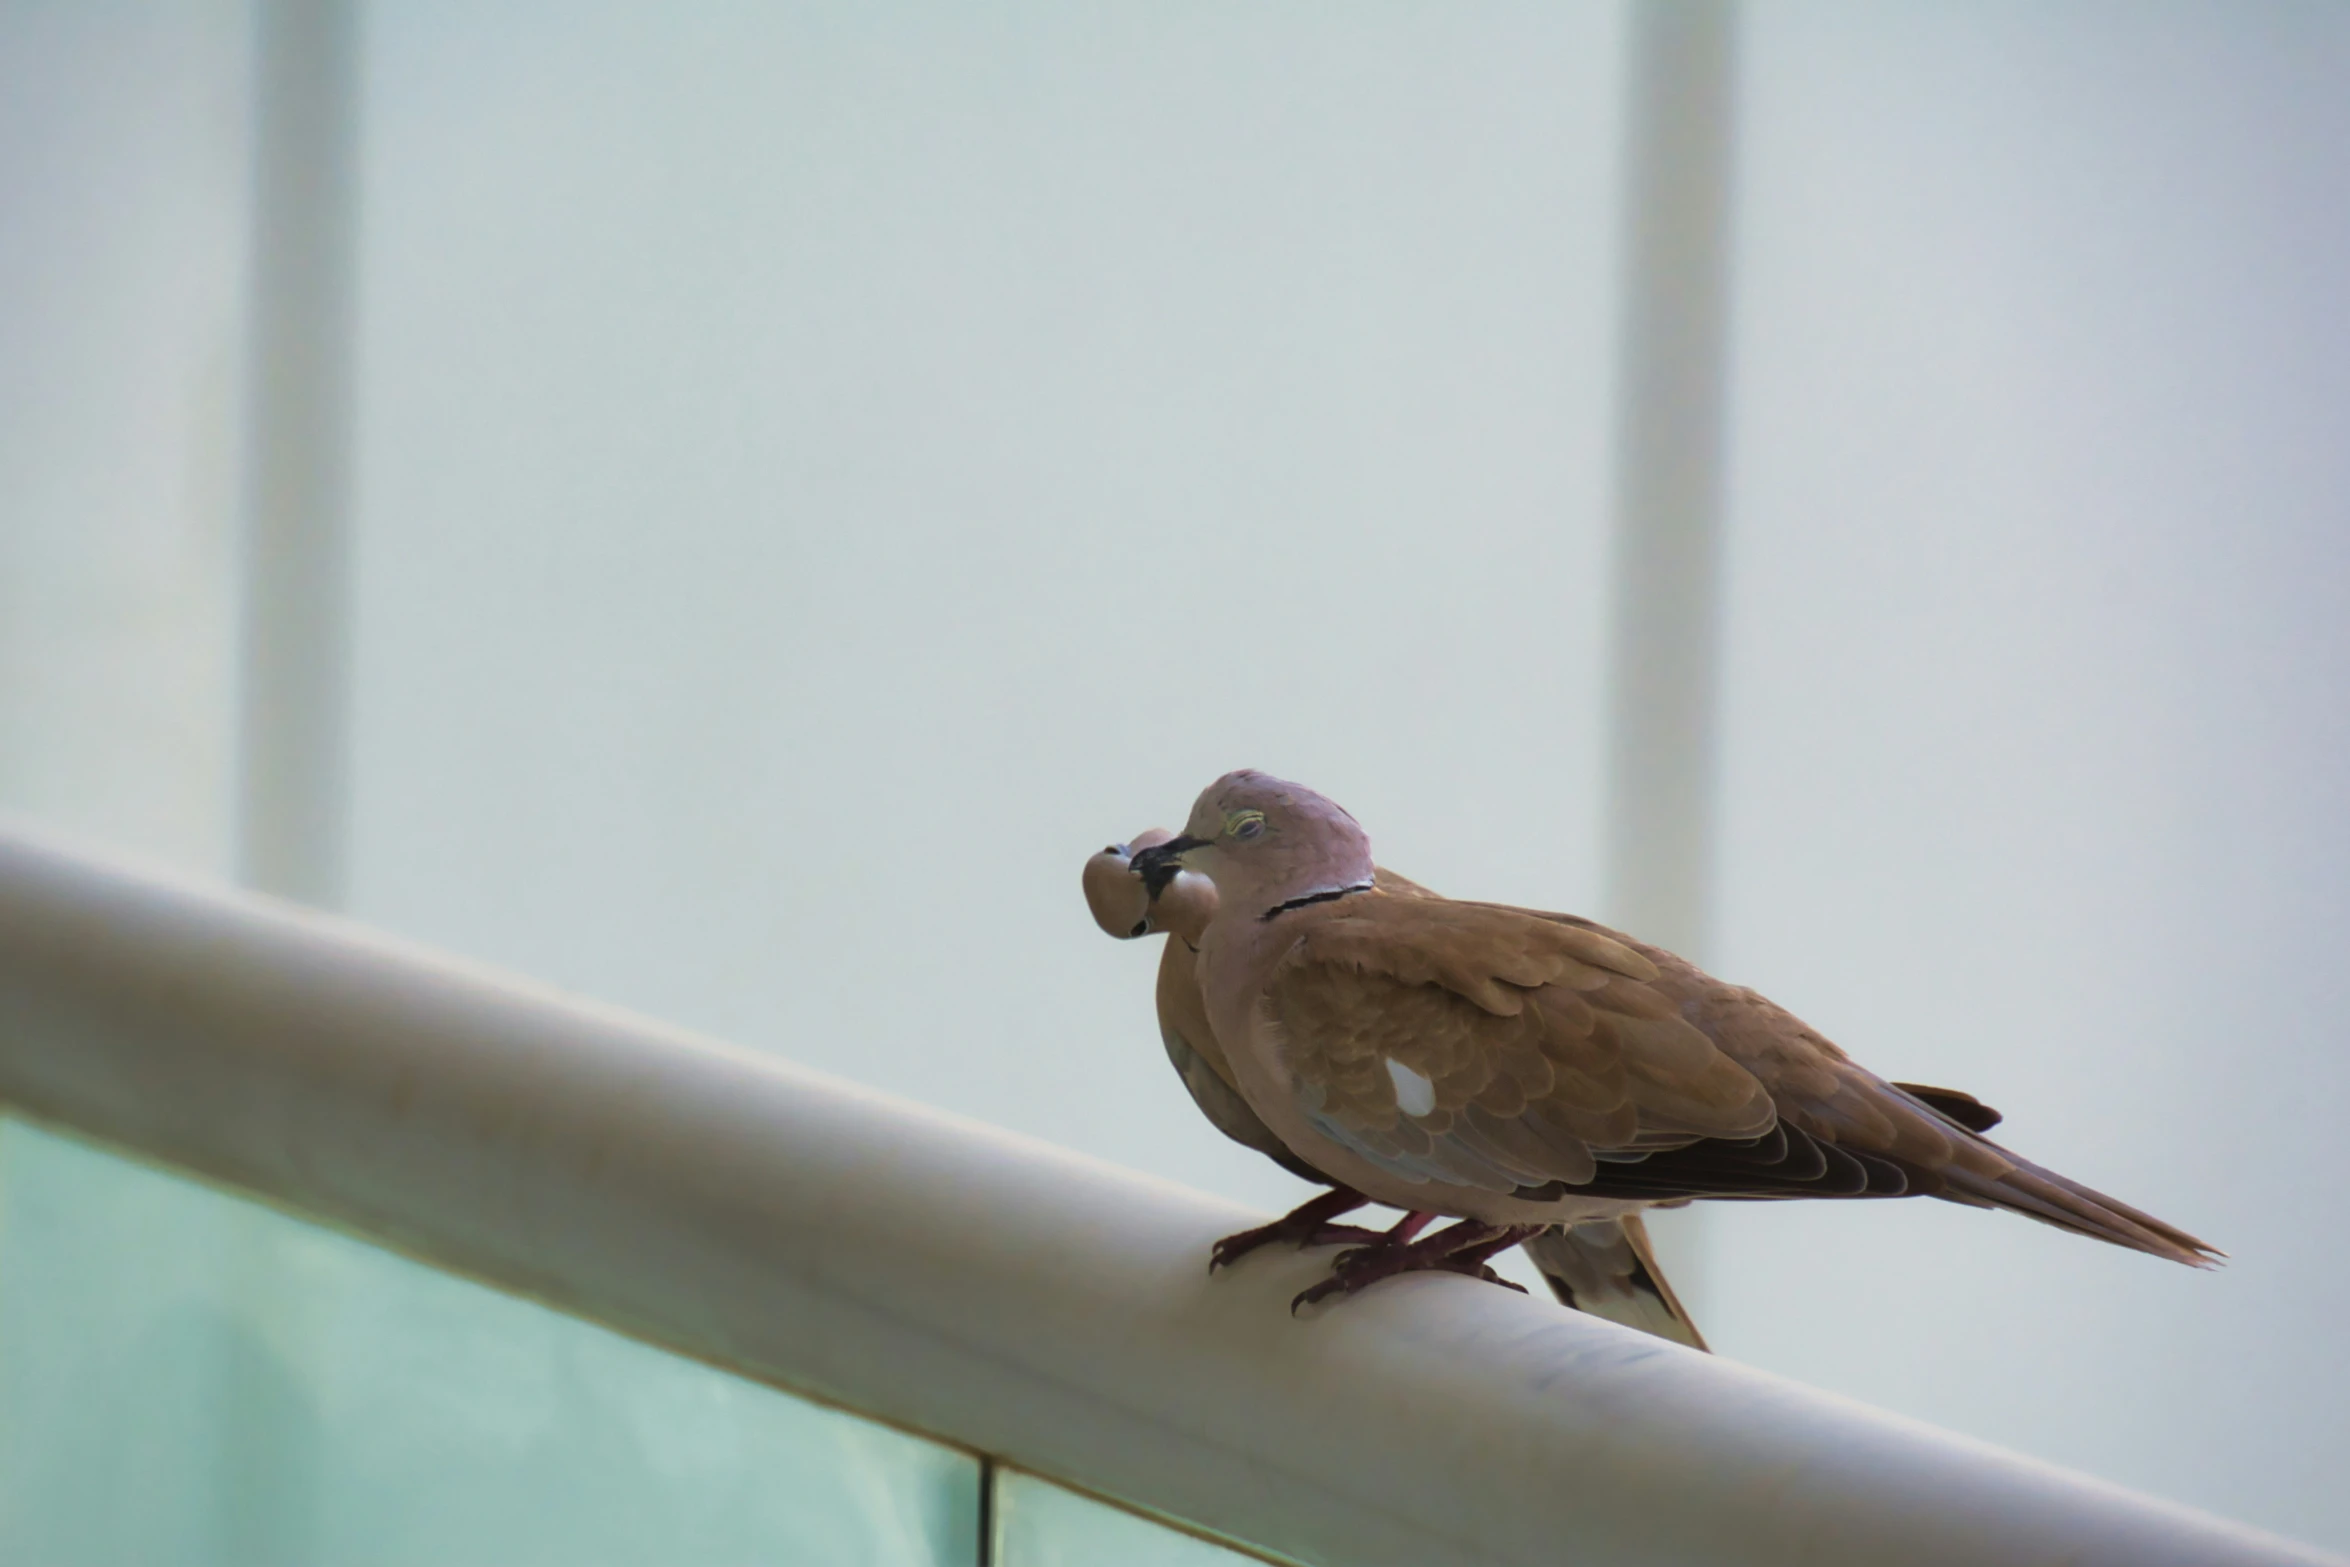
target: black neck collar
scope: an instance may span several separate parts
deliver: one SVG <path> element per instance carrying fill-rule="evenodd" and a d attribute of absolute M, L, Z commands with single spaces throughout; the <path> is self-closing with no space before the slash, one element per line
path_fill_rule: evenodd
<path fill-rule="evenodd" d="M 1312 905 L 1330 902 L 1347 896 L 1372 890 L 1373 882 L 1365 882 L 1314 892 L 1286 901 L 1267 910 L 1259 916 L 1260 922 L 1270 922 L 1283 913 Z"/>

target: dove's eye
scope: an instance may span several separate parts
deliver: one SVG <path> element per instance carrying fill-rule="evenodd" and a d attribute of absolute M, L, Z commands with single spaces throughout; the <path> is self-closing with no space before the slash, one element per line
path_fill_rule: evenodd
<path fill-rule="evenodd" d="M 1230 836 L 1243 841 L 1251 840 L 1261 835 L 1265 828 L 1265 818 L 1260 811 L 1243 811 L 1234 814 L 1228 821 L 1227 831 Z"/>

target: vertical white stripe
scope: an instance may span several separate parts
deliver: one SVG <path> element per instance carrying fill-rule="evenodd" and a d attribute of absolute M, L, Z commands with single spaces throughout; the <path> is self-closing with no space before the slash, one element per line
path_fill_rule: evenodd
<path fill-rule="evenodd" d="M 252 13 L 254 143 L 248 276 L 244 515 L 235 836 L 239 878 L 252 887 L 328 908 L 343 901 L 348 791 L 348 518 L 352 437 L 358 44 L 355 0 L 256 0 Z M 212 1437 L 226 1557 L 251 1560 L 307 1549 L 300 1533 L 316 1502 L 287 1477 L 301 1474 L 302 1429 L 252 1376 L 232 1371 L 222 1385 Z M 263 1325 L 274 1343 L 322 1354 L 320 1303 L 286 1287 L 289 1237 L 281 1226 L 256 1214 L 235 1228 L 227 1255 L 241 1320 Z"/>
<path fill-rule="evenodd" d="M 341 901 L 347 794 L 348 582 L 358 46 L 355 8 L 346 0 L 260 0 L 255 9 L 255 141 L 250 300 L 237 834 L 240 875 L 251 886 L 322 905 Z"/>
<path fill-rule="evenodd" d="M 1734 152 L 1735 10 L 1730 0 L 1639 0 L 1630 13 L 1621 323 L 1618 364 L 1609 790 L 1605 836 L 1608 917 L 1623 928 L 1702 962 L 1712 867 L 1712 795 L 1716 753 L 1722 496 L 1725 455 L 1729 248 Z M 1691 1215 L 1685 1210 L 1658 1223 L 1654 1239 L 1678 1291 L 1702 1321 L 1704 1292 L 1693 1289 L 1701 1261 Z"/>

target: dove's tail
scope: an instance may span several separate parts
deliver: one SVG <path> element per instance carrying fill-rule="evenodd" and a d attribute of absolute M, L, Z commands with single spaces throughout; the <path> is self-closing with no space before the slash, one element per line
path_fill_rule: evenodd
<path fill-rule="evenodd" d="M 2195 1267 L 2213 1267 L 2225 1256 L 2218 1249 L 2151 1215 L 2023 1159 L 2003 1147 L 1991 1145 L 2012 1168 L 1999 1175 L 1955 1166 L 1938 1171 L 1941 1189 L 1934 1195 L 1972 1205 L 2002 1208 L 2089 1237 Z"/>
<path fill-rule="evenodd" d="M 1522 1243 L 1562 1304 L 1703 1352 L 1709 1347 L 1659 1269 L 1643 1220 L 1637 1215 L 1554 1227 Z"/>

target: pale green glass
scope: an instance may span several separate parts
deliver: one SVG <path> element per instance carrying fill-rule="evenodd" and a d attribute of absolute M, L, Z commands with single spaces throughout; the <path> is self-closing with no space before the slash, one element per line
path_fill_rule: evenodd
<path fill-rule="evenodd" d="M 1160 1524 L 1142 1516 L 1015 1470 L 998 1470 L 995 1476 L 994 1567 L 1234 1567 L 1263 1559 Z"/>
<path fill-rule="evenodd" d="M 0 1561 L 55 1567 L 356 1567 L 360 1564 L 504 1567 L 612 1564 L 872 1564 L 876 1567 L 965 1567 L 977 1558 L 978 1466 L 970 1456 L 754 1384 L 223 1194 L 12 1121 L 0 1121 Z"/>

